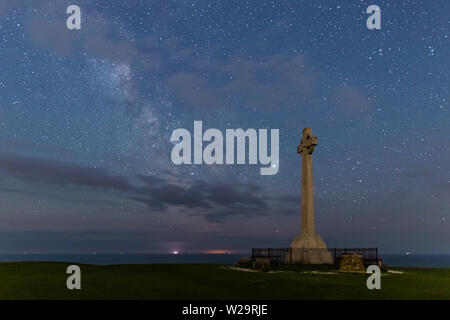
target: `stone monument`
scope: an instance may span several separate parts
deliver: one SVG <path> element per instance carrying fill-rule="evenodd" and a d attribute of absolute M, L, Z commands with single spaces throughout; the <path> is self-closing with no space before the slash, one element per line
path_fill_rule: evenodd
<path fill-rule="evenodd" d="M 357 273 L 364 273 L 367 271 L 364 267 L 364 262 L 362 254 L 343 254 L 340 260 L 340 269 L 338 269 L 342 272 Z"/>
<path fill-rule="evenodd" d="M 313 171 L 313 166 L 312 155 L 314 150 L 318 143 L 318 139 L 312 133 L 311 128 L 308 127 L 303 129 L 301 142 L 296 151 L 302 156 L 302 174 L 301 197 L 301 231 L 292 242 L 290 246 L 289 253 L 286 257 L 290 263 L 317 264 L 332 264 L 333 260 L 331 255 L 327 248 L 325 243 L 319 235 L 315 233 L 314 200 Z"/>

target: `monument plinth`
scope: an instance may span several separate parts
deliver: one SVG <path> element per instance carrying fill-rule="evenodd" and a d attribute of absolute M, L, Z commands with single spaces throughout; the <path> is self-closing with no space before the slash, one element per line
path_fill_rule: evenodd
<path fill-rule="evenodd" d="M 290 246 L 291 250 L 289 257 L 291 263 L 305 263 L 312 264 L 333 263 L 331 255 L 327 248 L 325 243 L 319 235 L 315 231 L 314 202 L 313 167 L 312 155 L 314 150 L 318 143 L 318 139 L 312 133 L 311 128 L 308 127 L 303 129 L 301 142 L 296 151 L 302 156 L 302 173 L 301 196 L 301 229 L 300 233 L 293 241 Z"/>

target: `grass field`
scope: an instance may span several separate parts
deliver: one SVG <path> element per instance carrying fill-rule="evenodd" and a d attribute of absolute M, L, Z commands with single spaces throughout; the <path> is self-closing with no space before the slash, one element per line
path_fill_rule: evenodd
<path fill-rule="evenodd" d="M 381 282 L 382 290 L 368 290 L 366 286 L 367 274 L 330 274 L 305 272 L 249 272 L 234 270 L 229 267 L 217 265 L 173 264 L 99 266 L 78 264 L 81 268 L 81 290 L 67 290 L 66 285 L 66 268 L 71 263 L 47 262 L 15 262 L 11 263 L 0 263 L 0 299 L 450 299 L 450 269 L 391 268 L 404 273 L 383 273 Z"/>

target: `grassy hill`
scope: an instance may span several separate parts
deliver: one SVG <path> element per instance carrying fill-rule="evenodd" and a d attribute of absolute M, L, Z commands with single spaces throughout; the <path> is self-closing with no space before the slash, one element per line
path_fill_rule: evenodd
<path fill-rule="evenodd" d="M 81 290 L 67 290 L 66 285 L 66 267 L 72 263 L 48 262 L 15 262 L 11 263 L 0 263 L 0 299 L 450 299 L 450 269 L 391 268 L 402 273 L 383 273 L 381 282 L 382 290 L 368 290 L 366 286 L 367 275 L 345 274 L 308 271 L 298 272 L 247 272 L 220 265 L 210 265 L 182 264 L 166 265 L 160 264 L 100 266 L 78 264 L 82 271 Z"/>

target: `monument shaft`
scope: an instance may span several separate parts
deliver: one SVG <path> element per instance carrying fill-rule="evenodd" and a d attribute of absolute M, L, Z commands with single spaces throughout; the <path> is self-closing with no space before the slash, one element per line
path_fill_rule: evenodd
<path fill-rule="evenodd" d="M 314 196 L 313 175 L 312 154 L 310 154 L 303 152 L 302 157 L 302 174 L 301 197 L 301 234 L 315 235 L 314 207 Z"/>

